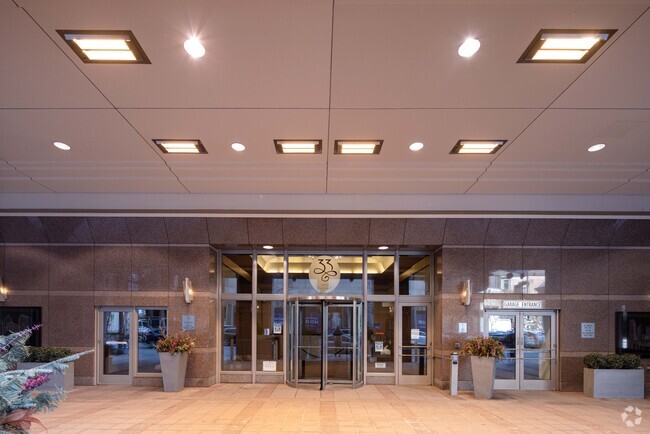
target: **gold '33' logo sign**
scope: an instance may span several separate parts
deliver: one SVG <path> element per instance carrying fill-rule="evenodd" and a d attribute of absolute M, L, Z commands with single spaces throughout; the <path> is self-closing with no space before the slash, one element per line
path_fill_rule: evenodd
<path fill-rule="evenodd" d="M 335 258 L 328 256 L 319 256 L 312 261 L 309 272 L 309 278 L 312 285 L 316 290 L 322 293 L 330 292 L 338 286 L 340 279 L 340 268 L 338 263 Z"/>

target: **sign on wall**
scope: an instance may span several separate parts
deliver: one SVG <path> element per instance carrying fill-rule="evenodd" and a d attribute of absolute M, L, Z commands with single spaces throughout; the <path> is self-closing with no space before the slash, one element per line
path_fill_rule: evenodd
<path fill-rule="evenodd" d="M 591 339 L 595 338 L 595 323 L 581 323 L 581 337 L 584 339 Z"/>
<path fill-rule="evenodd" d="M 328 256 L 319 256 L 312 261 L 309 271 L 309 276 L 310 282 L 314 289 L 322 293 L 327 293 L 333 290 L 338 286 L 340 279 L 340 268 L 338 263 L 335 258 Z"/>
<path fill-rule="evenodd" d="M 543 309 L 543 300 L 510 300 L 488 299 L 484 299 L 483 304 L 484 308 L 503 309 Z"/>
<path fill-rule="evenodd" d="M 182 331 L 191 331 L 195 330 L 195 315 L 182 315 Z"/>

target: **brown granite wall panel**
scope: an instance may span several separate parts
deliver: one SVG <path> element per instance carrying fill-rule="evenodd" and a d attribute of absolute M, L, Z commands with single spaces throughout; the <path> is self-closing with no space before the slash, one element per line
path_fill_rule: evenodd
<path fill-rule="evenodd" d="M 208 218 L 207 223 L 209 235 L 209 240 L 211 244 L 222 245 L 245 245 L 249 244 L 248 230 L 247 225 L 247 219 L 243 218 Z"/>
<path fill-rule="evenodd" d="M 0 230 L 5 243 L 34 243 L 36 244 L 49 242 L 46 235 L 40 220 L 38 217 L 0 217 Z"/>
<path fill-rule="evenodd" d="M 175 292 L 182 292 L 183 288 L 183 279 L 187 277 L 191 280 L 194 292 L 209 292 L 210 249 L 207 247 L 185 247 L 169 246 L 169 290 Z"/>
<path fill-rule="evenodd" d="M 49 300 L 49 324 L 45 324 L 50 327 L 49 345 L 69 347 L 82 346 L 94 347 L 95 314 L 93 296 L 65 295 L 50 295 Z"/>
<path fill-rule="evenodd" d="M 606 295 L 608 292 L 608 252 L 606 249 L 562 249 L 562 294 Z"/>
<path fill-rule="evenodd" d="M 444 260 L 443 267 L 442 292 L 460 294 L 460 290 L 463 280 L 471 279 L 475 295 L 480 289 L 485 287 L 484 276 L 484 255 L 483 248 L 455 248 L 443 247 L 443 254 Z M 443 315 L 447 314 L 443 310 Z"/>
<path fill-rule="evenodd" d="M 123 291 L 130 290 L 131 272 L 131 246 L 95 246 L 95 253 L 94 284 L 95 291 Z"/>
<path fill-rule="evenodd" d="M 49 291 L 88 291 L 92 294 L 94 283 L 93 275 L 94 271 L 94 247 L 82 246 L 50 246 L 50 260 Z"/>
<path fill-rule="evenodd" d="M 618 222 L 617 229 L 614 234 L 610 243 L 610 246 L 650 246 L 650 220 L 619 220 Z"/>
<path fill-rule="evenodd" d="M 396 384 L 396 380 L 395 376 L 376 376 L 368 375 L 367 378 L 366 384 L 373 385 L 394 385 Z"/>
<path fill-rule="evenodd" d="M 165 225 L 162 218 L 154 217 L 127 217 L 125 219 L 132 243 L 137 244 L 167 244 L 168 240 Z"/>
<path fill-rule="evenodd" d="M 388 245 L 389 246 L 399 246 L 404 244 L 404 238 L 406 219 L 386 218 L 381 219 L 377 218 L 372 218 L 370 221 L 370 227 L 369 244 L 372 246 Z"/>
<path fill-rule="evenodd" d="M 490 284 L 490 275 L 499 276 L 503 275 L 503 273 L 520 276 L 523 268 L 523 256 L 521 248 L 490 248 L 486 247 L 484 250 L 484 286 L 480 287 L 475 285 L 473 289 L 475 293 L 489 290 L 493 292 L 500 290 L 499 283 L 499 277 L 494 277 Z M 515 288 L 513 293 L 522 293 L 522 288 Z M 491 284 L 492 288 L 488 289 Z"/>
<path fill-rule="evenodd" d="M 405 224 L 404 245 L 411 246 L 435 246 L 442 245 L 443 241 L 446 223 L 446 219 L 433 219 L 411 218 L 407 218 Z"/>
<path fill-rule="evenodd" d="M 442 318 L 443 320 L 442 307 L 442 298 L 435 300 L 433 306 L 434 311 L 433 314 L 433 327 L 434 325 L 433 346 L 434 350 L 438 350 L 442 349 L 442 339 L 443 325 Z"/>
<path fill-rule="evenodd" d="M 50 243 L 93 243 L 92 235 L 86 217 L 39 217 L 44 228 L 47 238 Z"/>
<path fill-rule="evenodd" d="M 490 219 L 485 241 L 485 245 L 522 245 L 523 243 L 530 220 L 528 219 Z"/>
<path fill-rule="evenodd" d="M 90 354 L 83 356 L 74 362 L 75 376 L 75 384 L 77 384 L 76 380 L 78 377 L 87 378 L 95 378 L 95 364 L 94 353 L 90 353 Z M 89 350 L 95 348 L 92 346 L 81 347 L 79 346 L 71 346 L 70 349 L 73 353 L 77 353 Z"/>
<path fill-rule="evenodd" d="M 165 217 L 164 220 L 170 244 L 207 244 L 210 242 L 210 238 L 208 234 L 208 226 L 205 218 L 187 217 Z"/>
<path fill-rule="evenodd" d="M 132 386 L 145 387 L 163 387 L 163 382 L 162 377 L 133 377 L 132 382 Z"/>
<path fill-rule="evenodd" d="M 260 247 L 264 245 L 271 245 L 277 248 L 279 248 L 284 245 L 283 232 L 283 222 L 281 218 L 249 218 L 247 223 L 249 240 L 250 244 L 257 247 Z"/>
<path fill-rule="evenodd" d="M 283 232 L 283 238 L 286 246 L 325 246 L 327 241 L 326 238 L 326 232 L 327 220 L 322 218 L 282 218 Z"/>
<path fill-rule="evenodd" d="M 444 236 L 444 244 L 451 245 L 482 245 L 484 244 L 489 222 L 489 219 L 482 219 L 478 218 L 468 219 L 451 219 L 447 219 Z"/>
<path fill-rule="evenodd" d="M 565 235 L 567 231 L 570 220 L 566 219 L 531 219 L 525 235 L 524 245 L 535 246 L 561 246 Z"/>
<path fill-rule="evenodd" d="M 216 315 L 217 307 L 216 300 L 212 298 L 206 297 L 195 298 L 191 304 L 186 304 L 183 298 L 179 296 L 170 296 L 169 300 L 168 317 L 168 324 L 169 330 L 173 332 L 182 330 L 182 315 L 195 315 L 195 331 L 191 332 L 196 336 L 197 340 L 196 345 L 201 348 L 214 348 L 216 345 Z"/>
<path fill-rule="evenodd" d="M 49 247 L 45 246 L 5 246 L 5 267 L 4 282 L 10 291 L 31 290 L 48 290 L 49 286 L 48 278 L 49 268 Z"/>
<path fill-rule="evenodd" d="M 169 270 L 168 247 L 132 247 L 132 254 L 131 287 L 132 291 L 166 291 L 168 288 L 169 277 L 168 276 Z"/>
<path fill-rule="evenodd" d="M 169 304 L 169 293 L 166 291 L 131 291 L 131 303 L 125 306 L 144 307 L 167 307 Z"/>
<path fill-rule="evenodd" d="M 134 306 L 133 299 L 134 291 L 94 291 L 94 305 L 98 307 L 109 307 L 130 306 Z"/>
<path fill-rule="evenodd" d="M 560 294 L 562 291 L 562 253 L 561 249 L 541 248 L 527 248 L 522 250 L 523 258 L 523 270 L 544 270 L 545 282 L 543 288 L 536 289 L 537 293 L 544 294 Z"/>
<path fill-rule="evenodd" d="M 617 225 L 617 220 L 580 219 L 575 219 L 570 222 L 565 236 L 563 242 L 563 246 L 605 246 L 609 245 Z"/>
<path fill-rule="evenodd" d="M 606 352 L 609 347 L 609 329 L 614 326 L 609 321 L 609 305 L 608 301 L 594 300 L 567 300 L 563 299 L 560 317 L 560 350 L 564 352 Z M 581 336 L 581 323 L 595 323 L 595 338 L 583 339 Z"/>
<path fill-rule="evenodd" d="M 583 368 L 584 366 L 582 357 L 560 357 L 560 369 L 561 373 L 560 382 L 560 390 L 566 392 L 583 392 Z"/>
<path fill-rule="evenodd" d="M 88 217 L 88 221 L 93 237 L 95 243 L 131 244 L 131 240 L 125 218 L 123 217 Z"/>
<path fill-rule="evenodd" d="M 609 249 L 609 295 L 650 295 L 650 250 Z"/>
<path fill-rule="evenodd" d="M 363 247 L 368 246 L 370 225 L 370 219 L 364 218 L 348 218 L 346 219 L 340 218 L 327 219 L 326 242 L 328 246 L 348 246 Z"/>

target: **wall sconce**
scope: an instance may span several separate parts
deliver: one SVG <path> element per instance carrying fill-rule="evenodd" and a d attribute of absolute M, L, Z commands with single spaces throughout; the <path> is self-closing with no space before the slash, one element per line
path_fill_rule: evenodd
<path fill-rule="evenodd" d="M 466 306 L 470 305 L 471 299 L 471 281 L 472 280 L 468 279 L 464 281 L 463 280 L 461 287 L 461 292 L 460 296 L 461 300 L 461 304 Z"/>
<path fill-rule="evenodd" d="M 8 293 L 8 292 L 7 288 L 3 285 L 2 280 L 0 277 L 0 302 L 2 302 L 6 301 Z"/>
<path fill-rule="evenodd" d="M 192 283 L 190 279 L 186 277 L 183 281 L 183 288 L 184 298 L 186 303 L 189 304 L 193 301 L 194 297 L 192 286 Z"/>

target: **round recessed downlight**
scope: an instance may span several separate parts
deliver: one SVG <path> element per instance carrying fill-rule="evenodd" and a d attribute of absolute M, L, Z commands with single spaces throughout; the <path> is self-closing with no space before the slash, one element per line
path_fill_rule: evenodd
<path fill-rule="evenodd" d="M 235 142 L 236 143 L 232 143 L 231 148 L 236 151 L 239 152 L 241 152 L 245 150 L 245 146 L 241 143 Z"/>
<path fill-rule="evenodd" d="M 589 147 L 588 150 L 590 152 L 596 152 L 601 150 L 606 147 L 606 145 L 602 143 L 598 144 L 596 144 Z"/>
<path fill-rule="evenodd" d="M 205 49 L 201 43 L 195 36 L 185 41 L 184 46 L 185 49 L 190 56 L 197 58 L 203 57 L 205 54 Z"/>
<path fill-rule="evenodd" d="M 273 248 L 273 246 L 271 245 L 264 245 L 263 248 L 267 250 L 272 250 Z"/>
<path fill-rule="evenodd" d="M 424 145 L 420 142 L 413 142 L 409 147 L 410 150 L 413 151 L 418 151 L 422 149 Z"/>
<path fill-rule="evenodd" d="M 458 52 L 459 56 L 467 58 L 472 56 L 480 49 L 480 43 L 477 39 L 471 38 L 467 38 L 463 44 L 459 47 Z"/>
<path fill-rule="evenodd" d="M 66 151 L 71 149 L 71 147 L 65 143 L 59 141 L 55 141 L 54 140 L 53 145 L 59 149 L 63 150 L 67 150 Z"/>
<path fill-rule="evenodd" d="M 382 246 L 380 246 L 379 245 L 378 250 L 387 250 L 388 248 L 388 246 L 384 246 L 386 245 Z"/>

